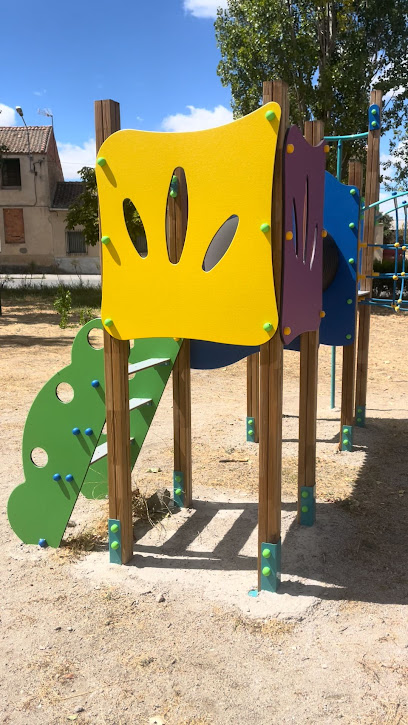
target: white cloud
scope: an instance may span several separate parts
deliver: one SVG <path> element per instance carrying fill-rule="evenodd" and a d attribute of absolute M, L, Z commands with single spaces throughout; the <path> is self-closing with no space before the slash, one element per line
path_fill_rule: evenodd
<path fill-rule="evenodd" d="M 15 110 L 12 108 L 0 103 L 0 126 L 14 126 L 17 122 L 17 118 Z"/>
<path fill-rule="evenodd" d="M 65 180 L 79 180 L 78 170 L 85 166 L 94 166 L 96 154 L 95 147 L 95 139 L 90 139 L 81 146 L 68 143 L 57 142 L 60 157 Z"/>
<path fill-rule="evenodd" d="M 36 96 L 40 97 L 46 94 L 46 90 L 44 88 L 43 90 L 37 91 L 33 91 L 33 94 Z"/>
<path fill-rule="evenodd" d="M 216 106 L 213 110 L 202 108 L 198 108 L 188 105 L 189 114 L 184 114 L 180 113 L 166 117 L 162 121 L 161 126 L 164 131 L 175 132 L 195 131 L 207 129 L 226 124 L 232 122 L 233 118 L 232 111 L 221 105 Z"/>
<path fill-rule="evenodd" d="M 387 103 L 394 98 L 395 98 L 405 92 L 406 89 L 402 86 L 399 86 L 399 87 L 386 93 L 383 98 L 384 103 Z"/>
<path fill-rule="evenodd" d="M 215 18 L 216 16 L 218 7 L 227 8 L 227 0 L 184 0 L 184 8 L 186 12 L 190 12 L 194 16 L 200 18 Z"/>

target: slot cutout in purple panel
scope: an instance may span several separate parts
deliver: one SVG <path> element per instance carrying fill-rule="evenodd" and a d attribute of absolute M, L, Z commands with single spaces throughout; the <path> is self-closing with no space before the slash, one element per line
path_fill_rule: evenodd
<path fill-rule="evenodd" d="M 287 131 L 284 149 L 284 225 L 283 258 L 282 301 L 280 329 L 283 341 L 287 344 L 303 332 L 317 330 L 320 324 L 322 307 L 323 214 L 324 202 L 325 155 L 323 142 L 315 147 L 307 143 L 298 128 L 294 126 Z"/>

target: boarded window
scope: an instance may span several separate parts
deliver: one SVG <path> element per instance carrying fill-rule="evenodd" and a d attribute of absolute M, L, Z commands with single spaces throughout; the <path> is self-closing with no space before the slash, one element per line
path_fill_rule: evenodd
<path fill-rule="evenodd" d="M 7 159 L 3 158 L 1 162 L 1 181 L 2 187 L 15 187 L 20 188 L 21 186 L 20 159 Z"/>
<path fill-rule="evenodd" d="M 24 224 L 23 209 L 13 208 L 5 208 L 3 211 L 4 228 L 5 238 L 5 243 L 12 244 L 24 244 L 25 242 Z"/>
<path fill-rule="evenodd" d="M 76 255 L 81 254 L 86 254 L 87 250 L 84 238 L 83 232 L 79 231 L 67 231 L 67 253 Z"/>

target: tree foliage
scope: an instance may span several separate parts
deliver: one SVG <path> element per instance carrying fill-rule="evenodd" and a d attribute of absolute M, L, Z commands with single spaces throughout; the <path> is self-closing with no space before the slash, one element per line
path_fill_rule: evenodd
<path fill-rule="evenodd" d="M 397 147 L 408 125 L 408 69 L 407 48 L 408 26 L 408 0 L 344 0 L 340 2 L 319 2 L 313 0 L 229 0 L 227 10 L 219 9 L 215 23 L 216 40 L 221 53 L 218 73 L 224 86 L 230 86 L 235 117 L 256 110 L 262 101 L 262 81 L 277 79 L 285 80 L 289 87 L 291 121 L 302 128 L 304 121 L 316 118 L 324 121 L 326 135 L 336 135 L 361 132 L 367 129 L 368 95 L 372 87 L 380 88 L 384 92 L 386 102 L 383 117 L 383 131 L 392 130 L 394 143 Z M 363 157 L 365 140 L 346 144 L 343 169 L 351 155 Z"/>
<path fill-rule="evenodd" d="M 83 190 L 81 194 L 73 203 L 70 207 L 67 213 L 67 229 L 71 230 L 78 226 L 83 227 L 84 238 L 87 245 L 93 246 L 97 244 L 99 239 L 98 199 L 96 177 L 94 168 L 90 167 L 84 167 L 78 172 L 83 182 Z M 124 201 L 124 212 L 125 222 L 130 236 L 133 241 L 144 234 L 144 228 L 139 215 L 133 204 L 128 199 Z"/>

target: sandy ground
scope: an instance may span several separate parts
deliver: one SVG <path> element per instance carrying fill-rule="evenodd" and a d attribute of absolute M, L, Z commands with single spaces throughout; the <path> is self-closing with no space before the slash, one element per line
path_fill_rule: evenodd
<path fill-rule="evenodd" d="M 51 307 L 6 301 L 0 322 L 1 438 L 1 552 L 0 583 L 2 594 L 0 637 L 1 697 L 0 722 L 16 725 L 59 724 L 75 721 L 82 725 L 264 725 L 294 723 L 408 725 L 408 671 L 407 486 L 408 319 L 394 315 L 373 315 L 367 429 L 356 429 L 354 453 L 337 453 L 339 410 L 329 410 L 329 349 L 321 348 L 320 358 L 316 527 L 302 530 L 295 524 L 298 408 L 298 354 L 285 352 L 283 477 L 283 582 L 280 594 L 250 598 L 246 592 L 256 585 L 257 445 L 245 443 L 245 362 L 217 371 L 192 372 L 194 508 L 166 518 L 153 529 L 142 520 L 135 523 L 135 559 L 126 567 L 109 566 L 105 540 L 95 534 L 104 528 L 105 502 L 78 501 L 64 547 L 56 551 L 22 545 L 9 528 L 5 511 L 9 493 L 22 479 L 20 446 L 25 418 L 35 394 L 51 375 L 69 362 L 71 341 L 77 329 L 60 330 Z M 146 496 L 172 481 L 171 385 L 167 388 L 134 473 L 134 482 Z M 83 543 L 96 542 L 93 551 L 77 553 Z"/>

